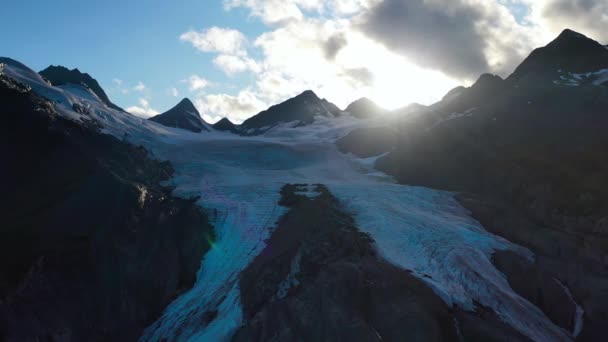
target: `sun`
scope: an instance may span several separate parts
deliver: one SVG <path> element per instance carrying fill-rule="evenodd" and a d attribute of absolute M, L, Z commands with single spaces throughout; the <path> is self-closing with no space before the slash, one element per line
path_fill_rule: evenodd
<path fill-rule="evenodd" d="M 390 51 L 383 46 L 361 35 L 355 35 L 349 38 L 349 44 L 341 53 L 339 62 L 350 67 L 365 67 L 373 76 L 370 84 L 359 92 L 386 109 L 396 109 L 414 102 L 427 105 L 432 104 L 440 99 L 451 89 L 464 83 L 454 79 L 438 71 L 425 69 L 415 65 L 402 56 Z"/>

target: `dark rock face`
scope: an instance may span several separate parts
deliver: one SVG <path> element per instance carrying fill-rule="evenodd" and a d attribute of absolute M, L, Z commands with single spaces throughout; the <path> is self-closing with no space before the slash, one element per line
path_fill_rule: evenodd
<path fill-rule="evenodd" d="M 240 281 L 241 297 L 246 323 L 234 336 L 234 341 L 324 341 L 328 340 L 361 341 L 396 341 L 404 339 L 422 341 L 453 341 L 457 340 L 502 341 L 526 341 L 523 337 L 502 323 L 493 313 L 481 308 L 475 313 L 449 309 L 429 287 L 406 271 L 390 264 L 378 257 L 368 236 L 357 229 L 352 218 L 342 210 L 339 203 L 324 186 L 316 185 L 318 196 L 311 199 L 296 193 L 304 185 L 286 185 L 282 191 L 281 205 L 288 206 L 291 210 L 281 218 L 276 229 L 263 252 L 242 273 Z"/>
<path fill-rule="evenodd" d="M 608 321 L 606 294 L 608 290 L 608 235 L 605 229 L 608 212 L 608 184 L 605 175 L 608 171 L 608 114 L 608 91 L 604 87 L 589 85 L 571 87 L 520 77 L 517 84 L 485 76 L 475 85 L 454 98 L 431 106 L 433 113 L 444 120 L 438 124 L 418 119 L 409 122 L 407 134 L 401 134 L 395 151 L 377 161 L 377 167 L 393 175 L 402 183 L 472 193 L 474 197 L 459 197 L 461 202 L 485 228 L 514 242 L 530 248 L 538 257 L 531 265 L 502 254 L 496 257 L 496 263 L 508 277 L 513 288 L 538 306 L 555 322 L 569 331 L 573 331 L 572 304 L 569 300 L 563 307 L 555 307 L 550 302 L 564 302 L 564 291 L 559 291 L 556 280 L 570 290 L 574 301 L 580 303 L 584 311 L 584 325 L 579 340 L 597 340 Z M 553 53 L 572 43 L 594 46 L 586 38 L 567 32 L 546 48 Z M 579 53 L 566 49 L 564 54 L 582 65 L 590 65 L 603 58 L 605 50 L 590 56 L 585 48 Z M 446 119 L 444 114 L 473 107 L 468 114 Z M 524 66 L 518 72 L 532 75 L 537 72 Z M 560 56 L 554 56 L 555 60 L 562 60 Z"/>
<path fill-rule="evenodd" d="M 213 128 L 220 131 L 226 131 L 234 133 L 238 133 L 239 131 L 238 127 L 234 124 L 227 118 L 223 118 L 214 124 L 213 123 Z"/>
<path fill-rule="evenodd" d="M 355 101 L 348 105 L 344 111 L 349 113 L 354 116 L 360 118 L 367 118 L 372 117 L 383 114 L 387 111 L 382 109 L 374 102 L 367 98 L 362 98 Z"/>
<path fill-rule="evenodd" d="M 601 340 L 605 330 L 608 305 L 608 276 L 605 265 L 607 240 L 606 236 L 577 231 L 567 231 L 565 226 L 548 226 L 520 208 L 508 203 L 470 194 L 459 194 L 458 199 L 486 229 L 519 244 L 529 247 L 536 255 L 535 260 L 531 261 L 509 252 L 497 252 L 493 259 L 495 265 L 506 275 L 512 288 L 542 310 L 555 323 L 571 332 L 576 331 L 576 304 L 583 308 L 581 330 L 576 341 L 592 341 Z"/>
<path fill-rule="evenodd" d="M 0 207 L 2 218 L 0 229 L 0 338 L 4 341 L 87 341 L 107 340 L 126 341 L 136 339 L 145 327 L 156 319 L 168 303 L 193 284 L 202 256 L 209 247 L 207 240 L 213 232 L 206 217 L 191 200 L 172 198 L 170 189 L 160 186 L 159 182 L 171 176 L 173 170 L 169 164 L 153 160 L 143 148 L 133 146 L 97 131 L 94 124 L 84 125 L 66 120 L 56 115 L 50 102 L 43 100 L 4 76 L 0 76 L 0 110 L 4 119 L 0 134 L 0 152 L 5 163 L 0 178 L 3 188 L 10 196 Z"/>
<path fill-rule="evenodd" d="M 209 131 L 209 126 L 201 117 L 198 111 L 189 99 L 185 98 L 183 100 L 170 110 L 166 112 L 150 118 L 149 120 L 162 124 L 169 127 L 179 128 L 195 132 Z"/>
<path fill-rule="evenodd" d="M 111 102 L 107 95 L 96 80 L 86 73 L 82 73 L 77 69 L 70 70 L 62 66 L 50 66 L 38 73 L 45 78 L 55 86 L 67 84 L 84 84 L 92 91 L 109 107 L 118 110 L 125 111 Z"/>
<path fill-rule="evenodd" d="M 535 50 L 523 62 L 508 79 L 511 82 L 527 82 L 548 77 L 554 79 L 559 70 L 565 72 L 580 73 L 591 72 L 606 68 L 608 68 L 608 50 L 603 46 L 597 42 L 579 33 L 566 29 L 553 41 L 546 46 Z"/>
<path fill-rule="evenodd" d="M 282 123 L 297 122 L 297 125 L 306 125 L 313 122 L 315 116 L 338 116 L 341 112 L 339 108 L 326 100 L 318 98 L 314 92 L 308 90 L 297 96 L 277 105 L 272 106 L 268 109 L 244 121 L 241 126 L 244 134 L 259 134 L 263 133 L 275 125 Z"/>
<path fill-rule="evenodd" d="M 354 130 L 336 142 L 337 145 L 340 151 L 344 153 L 352 153 L 363 158 L 377 156 L 390 151 L 396 144 L 399 138 L 399 131 L 393 127 L 387 126 L 379 126 L 381 127 L 362 128 Z"/>

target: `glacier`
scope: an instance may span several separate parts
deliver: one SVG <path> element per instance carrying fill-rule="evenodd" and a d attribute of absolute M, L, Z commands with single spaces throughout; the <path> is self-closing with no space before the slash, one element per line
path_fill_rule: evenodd
<path fill-rule="evenodd" d="M 243 322 L 238 283 L 239 274 L 265 246 L 264 242 L 272 233 L 275 222 L 287 211 L 277 204 L 281 187 L 286 183 L 325 184 L 353 216 L 359 228 L 371 235 L 380 254 L 388 261 L 409 271 L 427 284 L 449 305 L 456 305 L 467 310 L 475 310 L 475 302 L 493 309 L 502 320 L 535 341 L 566 341 L 574 339 L 572 333 L 556 326 L 537 308 L 512 290 L 505 277 L 490 262 L 492 251 L 510 249 L 528 258 L 535 257 L 531 252 L 483 229 L 453 197 L 454 193 L 396 184 L 393 179 L 373 169 L 374 158 L 361 159 L 338 151 L 334 142 L 356 128 L 375 124 L 374 119 L 360 120 L 347 115 L 340 117 L 317 117 L 313 124 L 294 128 L 289 123 L 276 126 L 262 136 L 244 137 L 217 131 L 197 133 L 171 128 L 109 108 L 86 87 L 78 85 L 53 87 L 33 71 L 19 63 L 3 60 L 5 74 L 29 86 L 40 95 L 54 101 L 58 113 L 72 120 L 84 122 L 94 120 L 101 124 L 103 132 L 145 147 L 158 159 L 171 161 L 176 173 L 168 184 L 175 187 L 174 195 L 186 197 L 201 196 L 197 203 L 210 215 L 216 236 L 211 250 L 203 257 L 194 287 L 177 298 L 143 334 L 141 341 L 181 340 L 188 341 L 227 341 Z M 85 115 L 74 110 L 75 103 L 89 110 Z"/>

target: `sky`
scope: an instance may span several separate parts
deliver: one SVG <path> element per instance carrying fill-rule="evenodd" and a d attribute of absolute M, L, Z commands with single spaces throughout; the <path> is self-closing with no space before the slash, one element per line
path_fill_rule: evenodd
<path fill-rule="evenodd" d="M 266 108 L 310 89 L 341 107 L 361 97 L 368 97 L 390 110 L 412 103 L 431 104 L 456 85 L 471 85 L 482 73 L 494 73 L 506 78 L 534 48 L 547 44 L 565 28 L 571 28 L 603 43 L 608 44 L 608 0 L 196 0 L 114 0 L 98 1 L 54 0 L 22 0 L 3 3 L 0 13 L 0 55 L 17 59 L 35 70 L 41 70 L 50 65 L 61 65 L 88 73 L 98 80 L 113 102 L 136 115 L 147 117 L 167 110 L 186 97 L 192 100 L 205 120 L 212 123 L 225 116 L 238 123 Z"/>

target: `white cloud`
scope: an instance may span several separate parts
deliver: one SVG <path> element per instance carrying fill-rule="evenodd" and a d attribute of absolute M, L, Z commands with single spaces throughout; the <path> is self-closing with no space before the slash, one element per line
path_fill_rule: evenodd
<path fill-rule="evenodd" d="M 142 92 L 146 90 L 147 89 L 144 83 L 140 81 L 132 88 L 135 91 Z"/>
<path fill-rule="evenodd" d="M 251 15 L 262 19 L 267 24 L 276 24 L 294 20 L 301 20 L 304 16 L 298 5 L 298 1 L 290 0 L 224 0 L 224 7 L 228 10 L 239 7 L 244 7 L 250 9 Z"/>
<path fill-rule="evenodd" d="M 144 118 L 148 118 L 159 114 L 159 113 L 156 109 L 151 108 L 148 100 L 144 98 L 141 98 L 137 101 L 139 102 L 139 106 L 131 106 L 127 108 L 126 107 L 126 111 L 134 115 Z"/>
<path fill-rule="evenodd" d="M 168 91 L 169 94 L 174 97 L 178 97 L 179 95 L 179 90 L 177 88 L 173 87 L 171 88 L 169 88 Z"/>
<path fill-rule="evenodd" d="M 531 24 L 541 28 L 545 34 L 545 39 L 552 38 L 566 28 L 574 30 L 584 34 L 593 39 L 597 40 L 603 44 L 608 44 L 608 1 L 604 0 L 509 0 L 529 7 L 530 11 L 527 19 Z"/>
<path fill-rule="evenodd" d="M 240 123 L 251 116 L 266 108 L 267 104 L 262 101 L 252 92 L 248 90 L 241 90 L 236 96 L 225 94 L 211 94 L 200 97 L 194 101 L 196 106 L 203 115 L 203 118 L 208 122 L 215 122 L 224 117 L 228 117 L 233 123 Z"/>
<path fill-rule="evenodd" d="M 183 81 L 189 83 L 189 90 L 192 92 L 204 89 L 206 87 L 209 85 L 209 82 L 205 79 L 195 74 L 190 76 L 187 80 Z"/>
<path fill-rule="evenodd" d="M 181 35 L 179 40 L 189 42 L 196 48 L 204 52 L 215 52 L 233 55 L 237 55 L 241 56 L 246 54 L 245 47 L 247 40 L 245 36 L 238 30 L 216 27 L 213 27 L 199 32 L 191 30 Z"/>
<path fill-rule="evenodd" d="M 230 75 L 246 71 L 258 72 L 261 70 L 261 66 L 257 62 L 251 58 L 231 55 L 222 54 L 214 58 L 213 63 L 219 68 L 227 74 Z"/>

